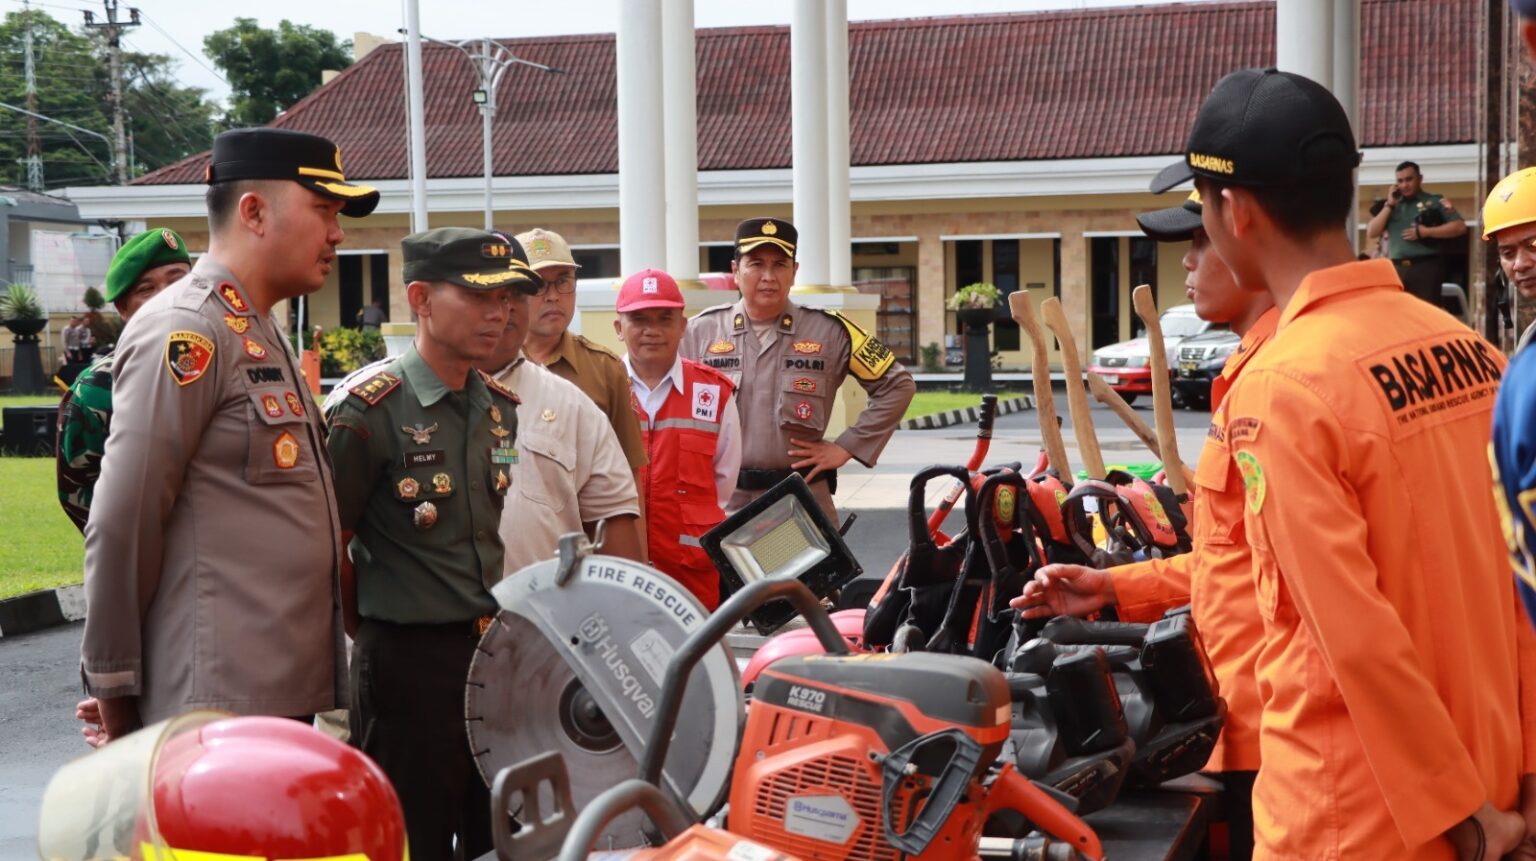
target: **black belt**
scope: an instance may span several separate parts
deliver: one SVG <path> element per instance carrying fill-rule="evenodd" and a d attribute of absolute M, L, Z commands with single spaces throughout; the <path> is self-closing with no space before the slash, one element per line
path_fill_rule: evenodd
<path fill-rule="evenodd" d="M 735 488 L 746 491 L 757 491 L 770 489 L 793 474 L 798 473 L 805 477 L 810 471 L 809 467 L 796 470 L 788 468 L 765 469 L 740 468 Z M 827 480 L 829 492 L 835 494 L 837 490 L 837 470 L 822 470 L 810 483 Z"/>
<path fill-rule="evenodd" d="M 376 625 L 412 629 L 425 632 L 442 633 L 465 636 L 478 640 L 494 622 L 496 616 L 488 615 L 469 620 L 440 623 L 405 623 L 366 618 L 361 621 Z"/>
<path fill-rule="evenodd" d="M 1410 268 L 1415 265 L 1416 261 L 1420 263 L 1425 263 L 1435 259 L 1437 255 L 1426 255 L 1424 256 L 1409 258 L 1397 258 L 1390 260 L 1394 265 L 1405 268 Z"/>

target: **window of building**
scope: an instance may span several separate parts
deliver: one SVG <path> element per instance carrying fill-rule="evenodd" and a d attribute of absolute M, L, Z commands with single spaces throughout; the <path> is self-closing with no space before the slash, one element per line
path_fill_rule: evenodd
<path fill-rule="evenodd" d="M 1020 288 L 1020 241 L 1015 239 L 992 241 L 993 284 L 1000 290 L 1001 302 L 993 327 L 993 349 L 999 351 L 1015 351 L 1020 349 L 1020 333 L 1018 324 L 1013 321 L 1008 309 L 1008 297 Z"/>
<path fill-rule="evenodd" d="M 579 279 L 599 278 L 616 278 L 621 276 L 620 265 L 620 253 L 618 248 L 572 248 L 572 258 L 580 268 Z"/>
<path fill-rule="evenodd" d="M 881 303 L 877 313 L 877 337 L 890 348 L 900 362 L 911 365 L 916 355 L 916 326 L 915 303 L 916 268 L 910 267 L 881 267 L 877 268 L 854 268 L 853 273 L 853 285 L 861 293 L 881 296 Z"/>
<path fill-rule="evenodd" d="M 1155 303 L 1158 296 L 1158 269 L 1157 242 L 1147 237 L 1130 237 L 1129 246 L 1129 283 L 1133 286 L 1145 284 L 1151 287 L 1151 292 Z"/>
<path fill-rule="evenodd" d="M 1121 236 L 1095 237 L 1090 239 L 1090 299 L 1091 321 L 1091 350 L 1119 342 L 1120 304 L 1120 252 Z"/>

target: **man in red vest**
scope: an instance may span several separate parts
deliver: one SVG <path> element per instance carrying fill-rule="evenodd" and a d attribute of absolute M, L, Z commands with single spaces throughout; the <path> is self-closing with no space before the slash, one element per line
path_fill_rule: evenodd
<path fill-rule="evenodd" d="M 686 586 L 705 607 L 712 610 L 719 604 L 719 575 L 698 543 L 701 536 L 724 519 L 724 509 L 734 492 L 741 458 L 741 435 L 732 384 L 726 376 L 699 362 L 681 358 L 678 351 L 687 326 L 684 298 L 674 279 L 661 270 L 647 269 L 631 276 L 622 284 L 616 304 L 615 331 L 628 349 L 623 359 L 629 374 L 633 406 L 639 419 L 649 463 L 641 468 L 639 490 L 646 512 L 650 563 Z"/>

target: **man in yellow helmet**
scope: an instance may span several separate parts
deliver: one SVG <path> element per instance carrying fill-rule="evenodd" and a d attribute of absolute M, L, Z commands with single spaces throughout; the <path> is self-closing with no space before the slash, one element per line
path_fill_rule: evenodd
<path fill-rule="evenodd" d="M 1526 300 L 1536 301 L 1536 168 L 1526 168 L 1506 177 L 1493 189 L 1484 205 L 1482 219 L 1484 239 L 1496 242 L 1500 264 L 1507 283 Z M 1536 333 L 1536 324 L 1522 332 L 1514 351 L 1520 352 Z"/>
<path fill-rule="evenodd" d="M 1535 324 L 1521 336 L 1516 356 L 1509 364 L 1499 390 L 1493 418 L 1493 436 L 1488 455 L 1495 471 L 1494 483 L 1510 559 L 1528 615 L 1536 621 L 1536 378 L 1536 356 L 1536 350 L 1521 350 L 1532 335 Z M 1496 242 L 1500 264 L 1508 283 L 1529 299 L 1536 299 L 1536 168 L 1526 168 L 1504 178 L 1491 191 L 1482 211 L 1484 239 Z"/>

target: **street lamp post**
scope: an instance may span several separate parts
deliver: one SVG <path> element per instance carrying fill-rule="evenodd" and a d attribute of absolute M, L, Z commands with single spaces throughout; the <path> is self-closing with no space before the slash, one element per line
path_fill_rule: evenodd
<path fill-rule="evenodd" d="M 496 89 L 505 71 L 512 65 L 524 65 L 552 74 L 563 74 L 563 69 L 522 59 L 505 46 L 489 38 L 446 41 L 423 36 L 424 40 L 453 47 L 469 61 L 477 76 L 478 86 L 472 95 L 482 115 L 484 194 L 484 229 L 493 230 L 494 211 L 492 182 L 494 174 L 493 159 L 492 121 L 496 111 Z"/>

